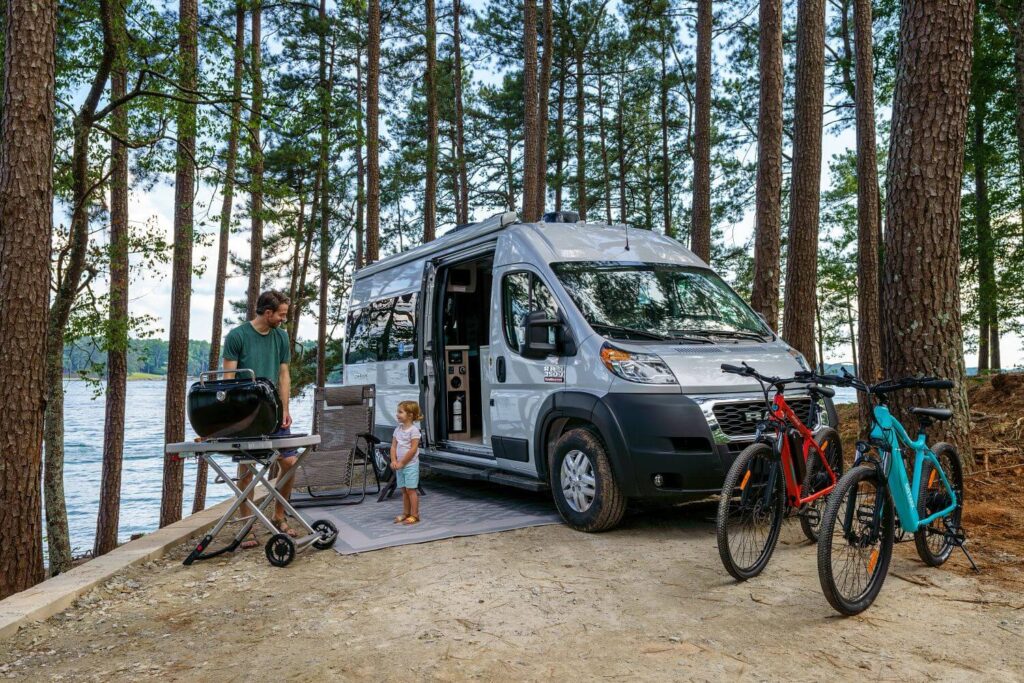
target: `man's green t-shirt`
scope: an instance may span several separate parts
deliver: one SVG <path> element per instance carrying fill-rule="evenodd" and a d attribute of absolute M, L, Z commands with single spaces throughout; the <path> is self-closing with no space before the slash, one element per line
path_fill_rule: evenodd
<path fill-rule="evenodd" d="M 257 331 L 249 321 L 232 329 L 225 339 L 223 355 L 225 359 L 237 361 L 239 369 L 247 368 L 253 370 L 256 376 L 268 379 L 277 387 L 279 380 L 280 365 L 290 361 L 290 346 L 287 332 L 281 327 L 271 329 L 264 335 Z"/>

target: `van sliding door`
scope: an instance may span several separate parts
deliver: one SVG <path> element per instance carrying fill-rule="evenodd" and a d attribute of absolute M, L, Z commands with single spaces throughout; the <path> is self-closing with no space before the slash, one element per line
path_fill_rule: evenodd
<path fill-rule="evenodd" d="M 436 418 L 438 401 L 437 394 L 437 375 L 434 355 L 435 349 L 436 307 L 435 297 L 437 266 L 435 261 L 427 261 L 424 265 L 423 281 L 417 304 L 417 341 L 418 355 L 419 401 L 423 415 L 421 425 L 426 447 L 430 447 L 437 443 L 439 435 L 436 429 L 437 422 Z"/>

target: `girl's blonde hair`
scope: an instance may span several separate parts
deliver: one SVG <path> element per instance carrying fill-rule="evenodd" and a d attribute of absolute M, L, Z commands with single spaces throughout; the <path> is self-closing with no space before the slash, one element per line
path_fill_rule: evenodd
<path fill-rule="evenodd" d="M 418 421 L 422 419 L 422 413 L 418 402 L 411 400 L 405 400 L 398 403 L 398 408 L 403 411 L 408 415 L 409 415 L 412 421 Z"/>

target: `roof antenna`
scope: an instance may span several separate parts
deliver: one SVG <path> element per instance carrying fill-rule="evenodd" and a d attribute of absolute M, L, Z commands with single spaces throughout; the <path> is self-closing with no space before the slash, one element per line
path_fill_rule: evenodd
<path fill-rule="evenodd" d="M 625 250 L 628 251 L 630 250 L 629 241 L 628 227 L 628 223 L 623 222 L 623 225 L 626 238 Z"/>

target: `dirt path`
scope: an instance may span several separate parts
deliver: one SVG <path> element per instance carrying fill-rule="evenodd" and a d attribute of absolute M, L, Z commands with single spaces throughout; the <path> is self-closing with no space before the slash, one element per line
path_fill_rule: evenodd
<path fill-rule="evenodd" d="M 247 681 L 356 679 L 393 680 L 608 678 L 696 680 L 790 678 L 797 680 L 867 677 L 873 680 L 1024 680 L 1024 583 L 993 582 L 942 569 L 928 569 L 915 559 L 912 543 L 900 546 L 881 596 L 864 616 L 846 619 L 835 616 L 820 593 L 813 548 L 802 541 L 798 526 L 789 523 L 766 575 L 740 586 L 727 579 L 718 559 L 707 506 L 633 516 L 616 532 L 592 536 L 553 526 L 390 549 L 345 558 L 331 551 L 305 553 L 286 569 L 269 567 L 260 549 L 183 568 L 183 549 L 163 561 L 129 571 L 81 599 L 75 607 L 0 644 L 0 676 L 18 679 L 91 680 L 133 679 Z"/>

